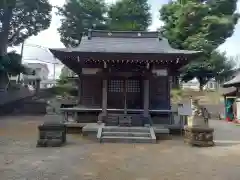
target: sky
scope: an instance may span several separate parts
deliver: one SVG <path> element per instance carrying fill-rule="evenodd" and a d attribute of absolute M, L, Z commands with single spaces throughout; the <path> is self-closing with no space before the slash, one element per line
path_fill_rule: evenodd
<path fill-rule="evenodd" d="M 25 42 L 23 57 L 23 61 L 28 63 L 33 62 L 43 62 L 41 61 L 50 62 L 48 65 L 50 72 L 49 78 L 53 78 L 54 67 L 52 63 L 56 63 L 55 68 L 56 66 L 56 72 L 55 77 L 58 77 L 60 74 L 62 66 L 60 62 L 53 57 L 51 53 L 46 48 L 60 48 L 64 47 L 60 40 L 60 36 L 56 29 L 61 25 L 60 17 L 56 15 L 56 9 L 54 9 L 52 13 L 52 21 L 50 26 L 48 29 L 41 32 L 36 36 L 33 36 L 27 39 Z M 238 47 L 240 40 L 240 22 L 235 26 L 235 31 L 232 37 L 228 38 L 224 44 L 219 47 L 219 51 L 224 51 L 230 56 L 236 56 L 240 55 Z M 159 20 L 159 10 L 163 4 L 167 4 L 168 0 L 147 0 L 151 6 L 152 20 L 152 24 L 149 28 L 149 30 L 155 30 L 164 24 Z M 54 6 L 63 6 L 66 0 L 48 0 Z M 113 3 L 118 0 L 106 0 L 107 3 Z M 238 1 L 238 7 L 237 11 L 240 12 L 240 0 Z M 17 48 L 18 51 L 21 48 Z"/>

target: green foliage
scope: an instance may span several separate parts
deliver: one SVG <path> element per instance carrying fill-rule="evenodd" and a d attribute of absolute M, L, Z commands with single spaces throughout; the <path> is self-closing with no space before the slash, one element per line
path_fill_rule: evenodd
<path fill-rule="evenodd" d="M 87 34 L 88 29 L 107 30 L 105 29 L 116 30 L 146 30 L 151 23 L 151 19 L 150 8 L 146 0 L 123 0 L 119 1 L 112 5 L 108 8 L 106 5 L 104 0 L 70 0 L 61 8 L 59 8 L 59 15 L 63 16 L 61 27 L 58 29 L 61 36 L 61 41 L 64 45 L 68 47 L 70 46 L 75 47 L 79 45 L 81 41 L 82 36 Z"/>
<path fill-rule="evenodd" d="M 53 87 L 47 90 L 53 94 L 58 95 L 65 96 L 63 95 L 78 96 L 78 89 L 75 88 L 71 86 L 65 85 L 60 85 Z"/>
<path fill-rule="evenodd" d="M 135 30 L 140 31 L 147 30 L 147 29 L 151 23 L 151 20 L 150 7 L 147 1 L 148 0 L 121 0 L 110 6 L 108 13 L 109 21 L 109 29 L 114 30 L 125 30 L 123 31 L 130 30 Z"/>
<path fill-rule="evenodd" d="M 57 83 L 57 85 L 54 91 L 55 91 L 54 93 L 59 95 L 63 95 L 78 96 L 78 88 L 76 84 L 77 83 L 71 80 L 69 80 L 69 77 L 72 77 L 74 73 L 67 67 L 65 65 L 61 70 L 61 75 L 60 73 L 59 79 Z"/>
<path fill-rule="evenodd" d="M 59 85 L 63 85 L 68 83 L 68 79 L 64 77 L 59 77 L 58 81 L 57 79 L 57 84 Z"/>
<path fill-rule="evenodd" d="M 37 35 L 39 32 L 48 28 L 50 24 L 51 18 L 51 10 L 52 8 L 48 1 L 49 0 L 6 0 L 0 2 L 0 23 L 3 25 L 0 29 L 0 37 L 7 36 L 8 38 L 8 44 L 4 45 L 7 46 L 18 45 L 24 41 L 24 40 L 33 35 Z M 9 24 L 10 26 L 7 32 L 3 31 Z M 7 15 L 11 15 L 9 19 L 6 19 Z"/>
<path fill-rule="evenodd" d="M 183 90 L 181 89 L 171 89 L 170 96 L 171 94 L 171 101 L 176 103 L 177 102 L 181 101 L 182 100 Z"/>
<path fill-rule="evenodd" d="M 231 77 L 233 75 L 236 65 L 236 63 L 233 58 L 231 58 L 227 57 L 225 52 L 223 53 L 221 53 L 217 51 L 213 51 L 212 55 L 211 53 L 210 64 L 212 64 L 213 65 L 212 70 L 214 73 L 213 75 L 217 81 L 222 82 L 227 78 Z"/>
<path fill-rule="evenodd" d="M 7 54 L 7 49 L 9 46 L 18 45 L 24 41 L 24 40 L 33 35 L 37 35 L 41 31 L 48 28 L 50 24 L 51 16 L 51 10 L 52 8 L 48 1 L 49 0 L 0 0 L 0 61 L 0 74 L 1 72 L 0 78 L 2 82 L 4 83 L 8 81 L 8 75 L 16 75 L 20 73 L 29 73 L 27 68 L 24 68 L 21 64 L 21 57 L 15 53 L 11 53 Z"/>
<path fill-rule="evenodd" d="M 87 33 L 88 29 L 90 29 L 94 28 L 99 30 L 104 29 L 106 29 L 106 19 L 104 16 L 107 10 L 106 5 L 104 0 L 70 0 L 61 8 L 59 8 L 59 15 L 63 16 L 61 27 L 58 29 L 61 36 L 61 42 L 66 46 L 78 46 L 81 41 L 82 36 Z"/>
<path fill-rule="evenodd" d="M 201 62 L 197 61 L 191 63 L 183 68 L 182 79 L 182 80 L 186 82 L 193 79 L 196 76 L 200 83 L 202 85 L 206 84 L 209 80 L 210 79 L 214 77 L 218 82 L 223 82 L 223 80 L 229 77 L 231 77 L 234 72 L 235 67 L 235 63 L 232 59 L 227 57 L 225 52 L 223 53 L 222 53 L 218 51 L 213 51 L 208 59 L 204 61 L 202 60 Z"/>
<path fill-rule="evenodd" d="M 161 30 L 162 34 L 167 38 L 172 46 L 180 49 L 199 50 L 204 52 L 204 56 L 194 61 L 183 69 L 183 80 L 187 81 L 195 77 L 199 80 L 201 88 L 212 77 L 218 78 L 220 73 L 221 75 L 225 74 L 219 72 L 225 72 L 229 70 L 228 61 L 223 63 L 223 60 L 227 58 L 216 52 L 212 52 L 221 45 L 225 40 L 233 34 L 235 26 L 239 18 L 239 14 L 235 13 L 237 0 L 210 0 L 206 1 L 188 0 L 178 0 L 176 1 L 172 1 L 162 7 L 160 11 L 161 15 L 161 19 L 165 24 Z"/>
<path fill-rule="evenodd" d="M 66 66 L 65 66 L 61 69 L 61 73 L 59 77 L 58 84 L 61 85 L 67 84 L 70 83 L 68 78 L 70 77 L 74 77 L 73 76 L 74 73 Z"/>
<path fill-rule="evenodd" d="M 21 73 L 26 74 L 32 74 L 32 73 L 28 68 L 21 64 L 21 56 L 18 54 L 14 52 L 11 52 L 6 55 L 7 56 L 0 57 L 0 73 L 8 73 L 8 75 L 13 75 L 13 76 L 17 75 Z"/>

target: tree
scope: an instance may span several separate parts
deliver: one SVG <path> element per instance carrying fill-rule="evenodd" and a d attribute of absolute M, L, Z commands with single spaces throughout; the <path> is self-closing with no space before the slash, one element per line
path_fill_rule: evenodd
<path fill-rule="evenodd" d="M 6 55 L 1 58 L 0 63 L 0 75 L 1 79 L 0 84 L 0 88 L 5 88 L 8 83 L 9 85 L 9 76 L 15 76 L 21 73 L 29 75 L 33 75 L 34 73 L 35 72 L 31 69 L 22 65 L 21 60 L 21 55 L 16 53 L 17 52 L 11 51 L 13 52 L 10 52 Z"/>
<path fill-rule="evenodd" d="M 61 70 L 61 74 L 60 74 L 58 83 L 62 85 L 68 83 L 68 77 L 73 77 L 74 75 L 73 71 L 72 71 L 66 66 L 64 66 Z"/>
<path fill-rule="evenodd" d="M 1 0 L 0 5 L 0 37 L 1 41 L 0 46 L 0 56 L 3 56 L 7 54 L 7 47 L 14 45 L 18 45 L 24 41 L 24 40 L 33 35 L 37 35 L 41 31 L 48 28 L 50 24 L 51 18 L 51 6 L 47 0 Z"/>
<path fill-rule="evenodd" d="M 150 7 L 147 1 L 148 0 L 121 0 L 110 6 L 108 13 L 109 21 L 109 28 L 112 30 L 125 30 L 125 31 L 129 30 L 142 31 L 147 30 L 147 29 L 151 23 L 151 18 Z"/>
<path fill-rule="evenodd" d="M 14 51 L 7 53 L 7 56 L 3 56 L 6 57 L 0 61 L 0 72 L 7 72 L 9 76 L 10 75 L 15 76 L 19 74 L 20 73 L 29 74 L 33 74 L 33 71 L 32 71 L 28 68 L 21 64 L 21 55 L 17 53 Z"/>
<path fill-rule="evenodd" d="M 162 33 L 169 41 L 172 46 L 179 49 L 198 50 L 203 51 L 204 55 L 200 58 L 195 60 L 187 66 L 183 68 L 183 72 L 182 77 L 184 81 L 188 81 L 195 77 L 197 78 L 200 84 L 201 91 L 203 87 L 208 81 L 210 79 L 217 76 L 218 72 L 218 67 L 215 63 L 212 52 L 222 44 L 229 37 L 233 34 L 235 26 L 239 18 L 239 14 L 235 13 L 237 0 L 200 0 L 202 1 L 194 0 L 178 0 L 176 1 L 172 1 L 162 7 L 160 11 L 161 19 L 165 24 L 162 29 Z M 220 67 L 223 69 L 229 67 Z M 228 65 L 225 62 L 224 65 Z"/>
<path fill-rule="evenodd" d="M 198 61 L 192 63 L 186 66 L 182 74 L 183 80 L 184 81 L 188 81 L 194 78 L 194 77 L 198 77 L 198 81 L 200 79 L 205 82 L 208 82 L 209 79 L 214 78 L 219 83 L 221 83 L 226 79 L 232 76 L 234 72 L 235 68 L 235 63 L 232 58 L 227 57 L 225 52 L 213 51 L 210 56 L 210 57 L 207 62 L 201 62 L 199 63 Z M 198 67 L 200 63 L 201 63 L 202 67 Z"/>
<path fill-rule="evenodd" d="M 234 73 L 236 69 L 236 63 L 232 57 L 227 57 L 225 52 L 221 52 L 215 51 L 211 54 L 210 62 L 213 66 L 214 64 L 213 71 L 215 73 L 214 76 L 217 82 L 221 83 L 225 81 L 223 80 L 230 78 Z"/>
<path fill-rule="evenodd" d="M 13 58 L 13 54 L 7 54 L 7 49 L 9 46 L 18 45 L 24 41 L 24 40 L 33 35 L 37 35 L 41 31 L 48 28 L 50 24 L 51 18 L 51 10 L 52 8 L 48 1 L 48 0 L 1 0 L 0 3 L 0 63 L 0 83 L 5 84 L 8 80 L 8 73 L 13 73 L 7 70 L 15 69 L 22 70 L 20 71 L 25 72 L 20 63 L 14 64 L 17 62 L 11 59 L 19 59 L 21 62 L 21 58 L 16 58 L 16 53 Z"/>
<path fill-rule="evenodd" d="M 58 29 L 61 37 L 61 41 L 66 47 L 73 46 L 77 46 L 80 44 L 82 36 L 87 33 L 88 29 L 92 29 L 95 28 L 100 30 L 102 29 L 106 29 L 106 17 L 104 17 L 105 12 L 106 14 L 107 8 L 104 0 L 70 0 L 61 8 L 59 8 L 59 13 L 57 13 L 63 17 L 61 27 Z"/>

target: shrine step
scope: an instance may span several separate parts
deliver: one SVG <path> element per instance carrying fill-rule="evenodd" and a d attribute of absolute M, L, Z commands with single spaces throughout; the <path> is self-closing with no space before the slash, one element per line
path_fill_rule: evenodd
<path fill-rule="evenodd" d="M 117 136 L 102 136 L 101 138 L 101 142 L 109 142 L 114 143 L 114 142 L 118 143 L 116 142 L 127 143 L 155 143 L 156 141 L 155 139 L 155 141 L 150 137 L 133 137 Z"/>
<path fill-rule="evenodd" d="M 106 126 L 103 128 L 104 132 L 137 132 L 148 133 L 149 131 L 149 127 L 124 127 L 110 126 Z"/>
<path fill-rule="evenodd" d="M 150 132 L 102 132 L 102 135 L 105 136 L 110 136 L 125 137 L 151 137 L 151 136 Z"/>
<path fill-rule="evenodd" d="M 104 127 L 100 127 L 98 131 L 97 137 L 100 143 L 101 142 L 113 142 L 132 143 L 156 143 L 156 137 L 154 131 L 152 127 L 123 127 L 111 126 L 113 127 L 107 126 Z"/>

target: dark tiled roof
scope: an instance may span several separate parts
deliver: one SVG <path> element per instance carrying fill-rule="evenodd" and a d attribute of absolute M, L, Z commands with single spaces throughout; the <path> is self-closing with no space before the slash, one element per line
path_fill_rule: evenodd
<path fill-rule="evenodd" d="M 240 73 L 238 73 L 233 79 L 223 84 L 223 87 L 229 87 L 234 86 L 240 84 Z"/>
<path fill-rule="evenodd" d="M 149 31 L 110 31 L 103 31 L 93 30 L 95 31 L 90 30 L 88 34 L 88 37 L 92 38 L 93 37 L 97 37 L 114 38 L 157 38 L 159 37 L 159 33 L 155 31 L 147 32 Z"/>
<path fill-rule="evenodd" d="M 238 90 L 234 87 L 230 87 L 226 88 L 220 88 L 220 91 L 223 96 L 226 95 L 230 95 L 236 93 L 236 90 Z"/>
<path fill-rule="evenodd" d="M 158 32 L 128 32 L 120 31 L 116 32 L 102 31 L 90 31 L 88 36 L 83 37 L 81 42 L 79 46 L 75 48 L 52 49 L 55 50 L 67 52 L 89 52 L 112 53 L 150 53 L 173 54 L 191 54 L 200 53 L 197 51 L 179 50 L 172 48 L 169 44 L 167 39 L 163 38 L 159 38 Z"/>

